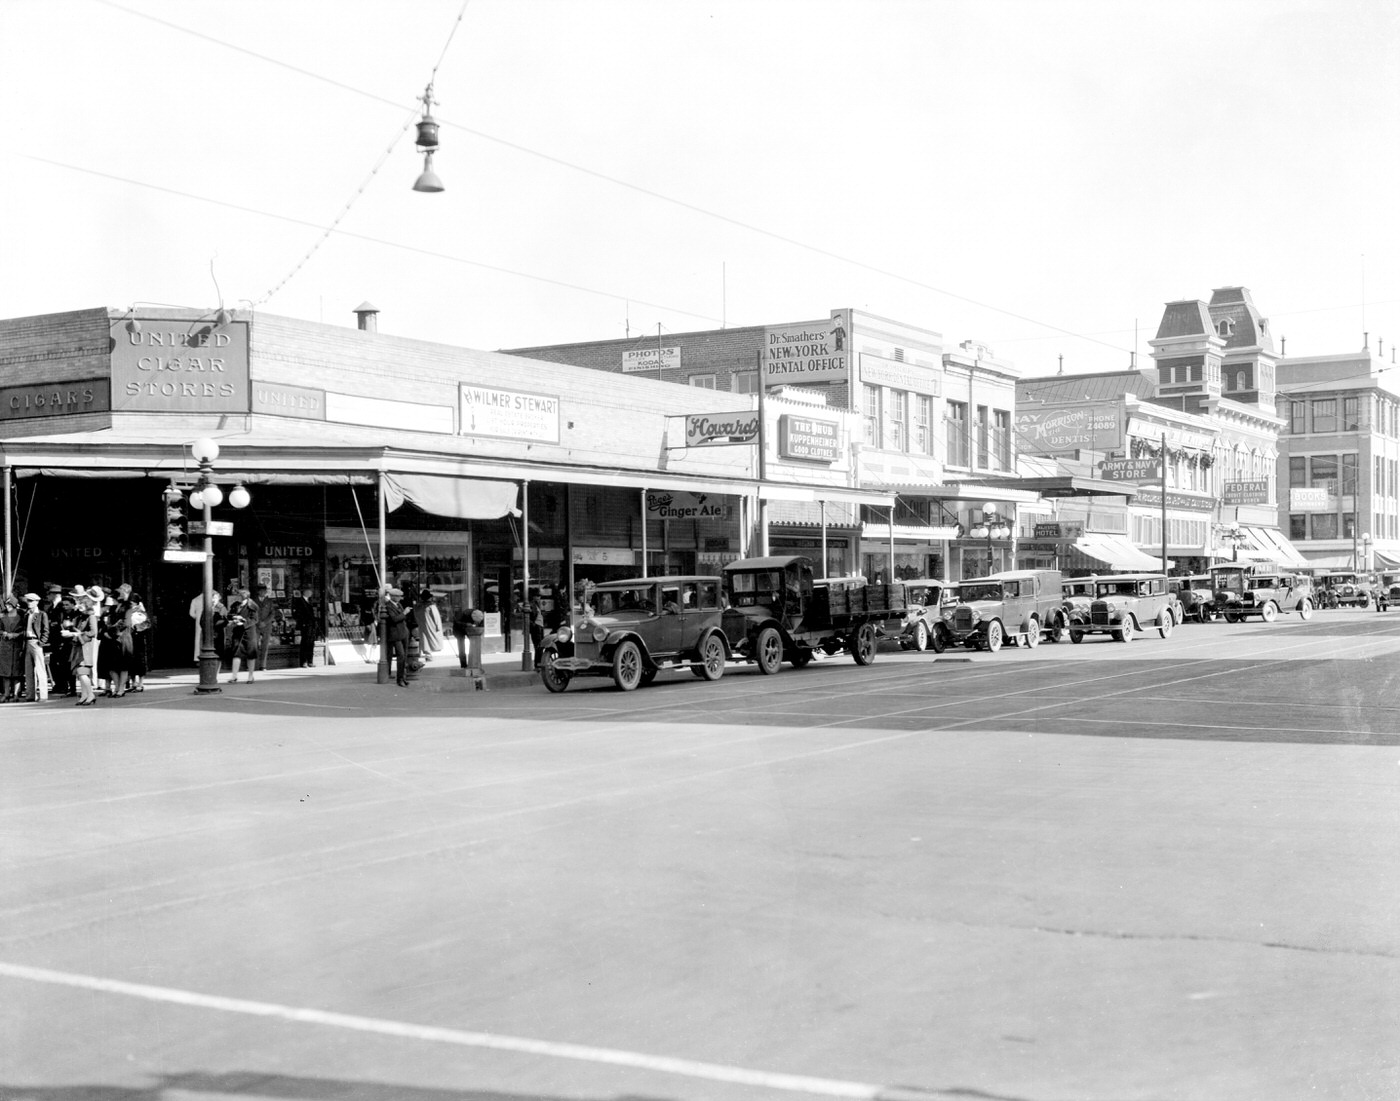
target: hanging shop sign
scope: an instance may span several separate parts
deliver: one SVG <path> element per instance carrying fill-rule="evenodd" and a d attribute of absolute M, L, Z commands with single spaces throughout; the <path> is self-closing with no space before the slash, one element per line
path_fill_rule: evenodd
<path fill-rule="evenodd" d="M 1252 504 L 1266 504 L 1269 500 L 1269 484 L 1267 480 L 1250 480 L 1225 482 L 1222 487 L 1222 504 L 1229 506 Z"/>
<path fill-rule="evenodd" d="M 863 353 L 859 357 L 860 379 L 863 384 L 934 396 L 940 396 L 942 388 L 941 373 L 924 366 Z"/>
<path fill-rule="evenodd" d="M 560 440 L 560 399 L 557 395 L 516 391 L 461 383 L 459 387 L 460 415 L 460 434 L 474 436 L 556 443 Z"/>
<path fill-rule="evenodd" d="M 80 381 L 45 383 L 41 385 L 12 386 L 0 389 L 0 420 L 13 420 L 110 411 L 110 383 L 105 379 L 88 379 Z"/>
<path fill-rule="evenodd" d="M 617 565 L 634 566 L 636 562 L 636 552 L 629 548 L 615 547 L 597 547 L 575 546 L 572 550 L 571 560 L 576 565 Z"/>
<path fill-rule="evenodd" d="M 640 347 L 626 350 L 623 354 L 622 367 L 623 373 L 636 373 L 655 372 L 660 369 L 675 369 L 681 366 L 680 347 L 673 345 L 660 347 Z"/>
<path fill-rule="evenodd" d="M 794 415 L 782 415 L 779 419 L 779 454 L 782 458 L 833 464 L 839 458 L 839 422 Z"/>
<path fill-rule="evenodd" d="M 1016 425 L 1022 453 L 1039 454 L 1082 449 L 1101 450 L 1122 449 L 1123 435 L 1116 408 L 1104 409 L 1100 404 L 1052 405 L 1045 408 L 1020 411 L 1016 414 Z"/>
<path fill-rule="evenodd" d="M 730 507 L 725 498 L 710 494 L 697 494 L 686 492 L 658 491 L 647 491 L 646 496 L 647 519 L 679 520 L 698 519 L 729 519 Z"/>
<path fill-rule="evenodd" d="M 1326 487 L 1292 487 L 1289 492 L 1290 511 L 1298 512 L 1309 511 L 1337 511 L 1337 500 Z"/>
<path fill-rule="evenodd" d="M 850 374 L 850 353 L 848 343 L 848 331 L 842 314 L 831 319 L 765 328 L 761 358 L 762 386 L 769 387 L 787 384 L 825 382 L 848 382 Z"/>
<path fill-rule="evenodd" d="M 1203 512 L 1213 512 L 1217 505 L 1216 499 L 1212 497 L 1198 496 L 1179 492 L 1167 491 L 1166 504 L 1169 508 Z M 1133 505 L 1140 506 L 1160 507 L 1162 503 L 1162 490 L 1158 487 L 1145 486 L 1137 491 L 1133 499 Z"/>
<path fill-rule="evenodd" d="M 750 410 L 713 414 L 687 415 L 685 419 L 686 445 L 691 446 L 752 444 L 758 439 L 760 421 L 758 413 Z"/>
<path fill-rule="evenodd" d="M 163 319 L 142 317 L 138 328 L 119 318 L 110 325 L 111 409 L 118 411 L 197 413 L 216 412 L 249 413 L 250 403 L 248 322 L 235 320 L 219 324 L 213 321 Z"/>
<path fill-rule="evenodd" d="M 1099 475 L 1103 480 L 1114 481 L 1149 482 L 1161 482 L 1163 475 L 1162 465 L 1158 459 L 1146 458 L 1121 459 L 1105 460 L 1099 463 Z"/>
<path fill-rule="evenodd" d="M 1033 532 L 1035 540 L 1072 541 L 1078 539 L 1084 534 L 1084 524 L 1080 522 L 1044 522 L 1034 524 Z"/>

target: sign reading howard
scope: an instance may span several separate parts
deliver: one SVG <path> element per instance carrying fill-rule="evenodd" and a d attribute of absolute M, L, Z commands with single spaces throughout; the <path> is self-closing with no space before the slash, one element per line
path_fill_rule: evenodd
<path fill-rule="evenodd" d="M 759 432 L 759 417 L 756 411 L 735 411 L 715 414 L 689 415 L 685 416 L 686 443 L 687 447 L 710 445 L 748 444 L 756 442 Z"/>

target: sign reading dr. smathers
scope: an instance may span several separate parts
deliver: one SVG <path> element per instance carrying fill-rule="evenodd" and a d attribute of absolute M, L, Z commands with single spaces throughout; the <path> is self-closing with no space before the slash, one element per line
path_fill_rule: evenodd
<path fill-rule="evenodd" d="M 786 384 L 822 382 L 848 382 L 850 361 L 849 338 L 844 316 L 839 314 L 832 319 L 765 328 L 762 361 L 763 386 L 770 387 Z"/>
<path fill-rule="evenodd" d="M 560 398 L 556 395 L 523 392 L 464 384 L 459 384 L 460 424 L 459 435 L 558 443 L 560 438 Z"/>

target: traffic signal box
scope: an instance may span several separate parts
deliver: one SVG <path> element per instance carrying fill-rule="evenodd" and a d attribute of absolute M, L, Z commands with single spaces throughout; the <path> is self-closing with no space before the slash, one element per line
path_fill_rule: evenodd
<path fill-rule="evenodd" d="M 186 501 L 184 493 L 172 483 L 163 493 L 164 536 L 163 543 L 165 550 L 189 550 L 188 516 L 186 510 Z"/>

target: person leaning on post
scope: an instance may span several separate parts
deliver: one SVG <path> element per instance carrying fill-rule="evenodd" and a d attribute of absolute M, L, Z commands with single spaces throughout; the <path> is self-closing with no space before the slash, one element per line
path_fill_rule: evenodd
<path fill-rule="evenodd" d="M 401 603 L 404 594 L 402 588 L 392 587 L 386 590 L 383 599 L 384 616 L 386 624 L 384 645 L 389 648 L 391 664 L 396 661 L 397 665 L 396 683 L 401 687 L 409 687 L 407 676 L 407 645 L 409 634 L 406 611 Z"/>

